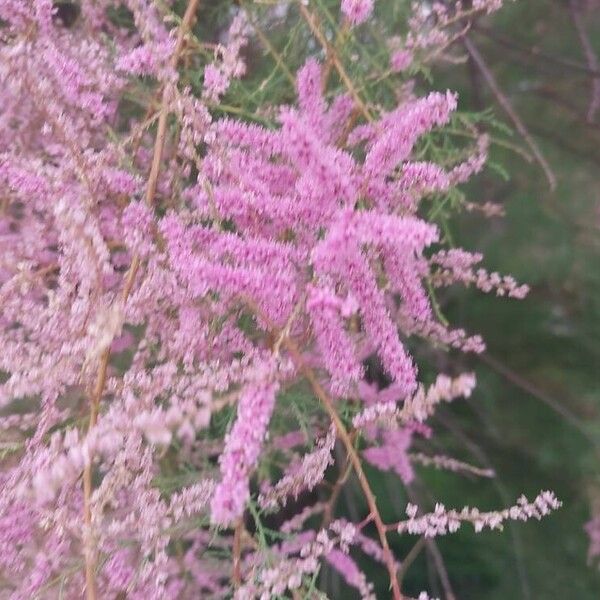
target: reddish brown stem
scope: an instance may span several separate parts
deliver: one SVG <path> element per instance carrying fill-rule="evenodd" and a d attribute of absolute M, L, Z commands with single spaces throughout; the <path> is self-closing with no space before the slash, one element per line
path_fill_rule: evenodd
<path fill-rule="evenodd" d="M 556 177 L 549 164 L 523 122 L 506 95 L 502 91 L 486 62 L 476 46 L 466 34 L 462 39 L 464 46 L 471 58 L 474 65 L 478 68 L 497 101 L 506 113 L 521 136 L 530 149 L 535 159 L 541 167 L 548 181 L 551 190 L 556 189 Z"/>
<path fill-rule="evenodd" d="M 573 20 L 588 66 L 591 71 L 599 71 L 600 65 L 592 44 L 586 30 L 584 19 L 582 14 L 579 0 L 570 0 L 570 8 Z M 595 115 L 600 107 L 600 77 L 595 77 L 592 82 L 592 90 L 590 102 L 587 115 L 587 120 L 590 124 L 594 121 Z"/>
<path fill-rule="evenodd" d="M 400 588 L 402 587 L 402 582 L 405 575 L 411 565 L 418 556 L 425 544 L 425 538 L 421 537 L 415 544 L 406 556 L 402 562 L 400 569 L 398 573 L 398 577 Z"/>
<path fill-rule="evenodd" d="M 337 502 L 340 494 L 350 474 L 352 466 L 349 461 L 347 455 L 341 466 L 340 464 L 340 473 L 334 485 L 330 496 L 323 513 L 322 526 L 323 528 L 327 527 L 331 523 Z"/>
<path fill-rule="evenodd" d="M 85 563 L 86 595 L 88 600 L 96 600 L 97 596 L 96 581 L 96 554 L 92 537 L 91 499 L 93 486 L 92 481 L 92 457 L 90 456 L 84 469 L 83 478 L 84 504 L 83 516 L 86 534 L 89 538 L 85 545 Z M 155 196 L 166 134 L 167 120 L 169 113 L 167 99 L 168 90 L 164 88 L 162 95 L 162 101 L 153 151 L 153 156 L 151 168 L 148 178 L 145 200 L 149 207 L 153 205 Z M 88 427 L 88 432 L 96 425 L 100 403 L 105 384 L 110 354 L 110 349 L 106 349 L 101 356 L 95 385 L 90 400 L 90 415 Z M 185 35 L 191 24 L 198 6 L 199 0 L 190 0 L 179 27 L 175 49 L 171 61 L 171 66 L 176 69 L 185 39 Z M 140 264 L 140 257 L 136 254 L 133 258 L 125 278 L 125 282 L 121 297 L 122 302 L 125 303 L 131 292 Z"/>
<path fill-rule="evenodd" d="M 372 122 L 373 118 L 365 104 L 356 89 L 351 79 L 348 75 L 342 63 L 336 50 L 328 41 L 320 27 L 317 19 L 301 1 L 298 4 L 300 12 L 307 23 L 313 34 L 323 48 L 328 58 L 328 63 L 333 64 L 340 78 L 348 90 L 358 108 L 368 122 Z"/>
<path fill-rule="evenodd" d="M 233 566 L 232 579 L 235 588 L 238 588 L 241 583 L 241 556 L 243 524 L 242 518 L 238 522 L 234 531 L 233 550 Z"/>
<path fill-rule="evenodd" d="M 333 402 L 320 383 L 315 373 L 305 362 L 298 347 L 291 337 L 285 335 L 282 339 L 282 344 L 288 351 L 297 369 L 302 373 L 309 383 L 315 395 L 319 399 L 329 416 L 346 450 L 349 461 L 355 472 L 369 508 L 369 514 L 363 524 L 373 521 L 376 527 L 383 553 L 384 561 L 388 570 L 391 588 L 394 600 L 403 600 L 397 577 L 397 565 L 387 539 L 385 526 L 377 506 L 376 500 L 364 471 L 359 457 L 354 447 L 352 435 L 346 429 L 334 406 Z M 277 337 L 278 331 L 274 323 L 258 307 L 250 298 L 242 297 L 241 300 L 257 315 L 265 322 L 268 327 L 270 336 Z"/>
<path fill-rule="evenodd" d="M 364 471 L 359 457 L 353 445 L 351 436 L 346 429 L 335 408 L 331 399 L 319 382 L 313 370 L 306 365 L 297 346 L 290 338 L 286 338 L 283 343 L 292 357 L 293 361 L 309 382 L 315 394 L 322 404 L 333 422 L 338 435 L 345 447 L 347 454 L 356 474 L 368 505 L 371 517 L 376 527 L 383 552 L 384 560 L 388 571 L 394 600 L 403 600 L 397 577 L 396 562 L 388 542 L 386 534 L 386 529 L 376 504 L 376 500 Z"/>

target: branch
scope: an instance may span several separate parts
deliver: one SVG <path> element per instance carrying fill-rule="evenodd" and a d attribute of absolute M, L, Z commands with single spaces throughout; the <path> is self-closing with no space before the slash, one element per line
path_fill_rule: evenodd
<path fill-rule="evenodd" d="M 241 4 L 244 8 L 245 12 L 248 16 L 249 21 L 263 46 L 268 53 L 271 54 L 278 67 L 280 68 L 288 80 L 295 89 L 296 81 L 294 76 L 286 64 L 282 56 L 274 46 L 256 22 L 247 8 L 246 3 L 242 0 Z"/>
<path fill-rule="evenodd" d="M 365 104 L 358 93 L 351 79 L 348 75 L 341 61 L 335 48 L 327 40 L 319 25 L 316 15 L 313 15 L 303 3 L 299 0 L 298 4 L 300 12 L 324 50 L 328 59 L 335 68 L 358 108 L 368 122 L 372 122 L 373 118 Z"/>
<path fill-rule="evenodd" d="M 580 3 L 576 0 L 570 0 L 569 6 L 573 21 L 589 68 L 594 71 L 598 72 L 600 65 L 584 25 L 581 11 Z M 595 77 L 592 82 L 592 94 L 587 115 L 587 119 L 590 123 L 594 121 L 595 114 L 600 106 L 600 77 Z"/>
<path fill-rule="evenodd" d="M 383 551 L 384 559 L 389 575 L 394 600 L 403 600 L 398 581 L 396 563 L 386 536 L 386 529 L 376 504 L 376 500 L 364 471 L 359 457 L 353 445 L 351 436 L 348 432 L 336 411 L 332 401 L 318 380 L 314 372 L 304 361 L 296 344 L 288 337 L 283 342 L 298 369 L 302 372 L 310 384 L 315 394 L 326 410 L 335 426 L 338 435 L 345 447 L 349 460 L 353 467 L 358 479 L 370 511 L 369 517 L 375 524 Z"/>
<path fill-rule="evenodd" d="M 404 559 L 401 564 L 400 570 L 398 572 L 399 585 L 401 587 L 403 579 L 405 575 L 409 568 L 418 556 L 422 549 L 425 544 L 425 538 L 423 535 L 414 545 Z"/>
<path fill-rule="evenodd" d="M 323 512 L 323 517 L 321 525 L 321 529 L 328 527 L 332 520 L 338 498 L 351 472 L 352 466 L 347 456 L 343 459 L 343 464 L 340 464 L 339 475 L 332 489 L 331 494 Z"/>
<path fill-rule="evenodd" d="M 232 578 L 235 589 L 239 587 L 241 583 L 241 553 L 242 543 L 241 543 L 244 526 L 243 519 L 240 519 L 235 527 L 233 545 L 233 569 Z"/>
<path fill-rule="evenodd" d="M 443 558 L 435 540 L 426 536 L 422 538 L 429 556 L 432 558 L 435 569 L 443 588 L 446 600 L 456 600 L 456 599 Z M 414 486 L 407 486 L 407 492 L 412 502 L 421 505 L 418 493 Z"/>
<path fill-rule="evenodd" d="M 92 487 L 92 467 L 93 457 L 90 456 L 84 469 L 83 477 L 84 499 L 84 526 L 88 541 L 84 544 L 86 591 L 87 600 L 97 600 L 96 581 L 96 553 L 93 546 L 91 505 Z M 158 122 L 152 162 L 145 198 L 147 205 L 152 206 L 154 201 L 166 135 L 167 118 L 169 113 L 167 99 L 168 90 L 165 86 L 162 95 L 162 102 Z M 97 423 L 99 406 L 105 385 L 111 348 L 107 348 L 101 356 L 95 385 L 90 400 L 90 414 L 88 426 L 88 434 Z M 196 12 L 199 0 L 189 0 L 184 16 L 179 26 L 176 44 L 171 61 L 171 65 L 175 70 L 184 44 L 185 35 L 191 24 Z M 125 283 L 121 296 L 121 300 L 124 304 L 130 295 L 140 264 L 139 255 L 135 254 L 125 277 Z"/>
<path fill-rule="evenodd" d="M 468 36 L 464 36 L 462 42 L 477 68 L 481 71 L 481 73 L 497 101 L 504 110 L 513 123 L 515 127 L 529 147 L 534 157 L 542 168 L 548 181 L 551 190 L 556 189 L 556 179 L 555 175 L 547 161 L 521 119 L 512 106 L 509 100 L 500 88 L 494 76 L 477 48 Z"/>
<path fill-rule="evenodd" d="M 524 391 L 534 398 L 543 403 L 579 431 L 594 448 L 598 447 L 598 442 L 586 429 L 581 420 L 559 401 L 538 388 L 532 383 L 491 355 L 486 353 L 478 357 L 482 362 L 490 367 L 508 381 L 512 385 Z"/>
<path fill-rule="evenodd" d="M 527 57 L 532 60 L 536 59 L 550 63 L 562 68 L 576 71 L 594 77 L 600 77 L 600 69 L 591 69 L 586 65 L 557 56 L 543 52 L 536 47 L 530 48 L 478 23 L 473 23 L 472 29 L 498 45 L 502 46 Z"/>

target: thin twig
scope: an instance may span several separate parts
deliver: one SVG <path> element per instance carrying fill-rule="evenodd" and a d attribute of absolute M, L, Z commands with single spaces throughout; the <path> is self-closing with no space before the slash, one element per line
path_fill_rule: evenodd
<path fill-rule="evenodd" d="M 438 414 L 436 418 L 472 455 L 476 460 L 491 470 L 495 471 L 489 458 L 482 448 L 467 436 L 455 419 L 447 411 L 443 414 Z M 514 551 L 514 556 L 516 568 L 519 578 L 523 600 L 531 600 L 531 595 L 530 586 L 524 559 L 523 551 L 519 528 L 516 526 L 514 521 L 510 521 L 508 524 Z M 496 477 L 490 481 L 497 491 L 501 500 L 504 505 L 508 505 L 511 499 L 500 477 Z"/>
<path fill-rule="evenodd" d="M 352 466 L 346 454 L 346 457 L 340 467 L 339 475 L 333 487 L 332 492 L 327 502 L 323 513 L 323 517 L 321 527 L 325 528 L 331 523 L 337 502 L 340 494 L 352 470 Z"/>
<path fill-rule="evenodd" d="M 456 600 L 456 596 L 454 593 L 443 558 L 435 540 L 436 539 L 424 537 L 424 541 L 428 555 L 432 558 L 434 566 L 442 586 L 446 600 Z M 415 478 L 415 482 L 411 485 L 405 487 L 411 502 L 420 506 L 422 503 L 417 490 L 414 484 L 419 482 L 418 478 Z"/>
<path fill-rule="evenodd" d="M 495 78 L 478 49 L 467 35 L 461 40 L 474 63 L 481 72 L 485 80 L 495 97 L 497 101 L 504 110 L 514 125 L 517 130 L 529 147 L 533 155 L 542 168 L 552 191 L 556 188 L 556 177 L 550 166 L 541 151 L 507 97 L 502 91 Z"/>
<path fill-rule="evenodd" d="M 496 44 L 502 46 L 533 60 L 536 59 L 550 63 L 562 68 L 579 72 L 594 77 L 600 77 L 600 69 L 591 69 L 587 66 L 578 62 L 543 52 L 536 47 L 530 48 L 503 35 L 489 28 L 476 23 L 472 25 L 472 30 L 484 36 Z"/>
<path fill-rule="evenodd" d="M 394 600 L 402 600 L 396 572 L 396 563 L 386 536 L 386 529 L 378 509 L 376 500 L 364 471 L 359 457 L 354 447 L 351 437 L 335 409 L 333 402 L 318 380 L 313 370 L 305 363 L 297 346 L 291 338 L 285 338 L 283 343 L 290 354 L 296 366 L 303 374 L 310 384 L 315 394 L 329 415 L 336 429 L 338 436 L 344 445 L 350 461 L 356 474 L 368 505 L 371 517 L 376 527 L 382 548 L 384 561 L 388 570 Z"/>
<path fill-rule="evenodd" d="M 84 470 L 83 476 L 84 498 L 84 525 L 89 541 L 84 552 L 85 556 L 86 595 L 88 600 L 96 600 L 97 596 L 95 571 L 96 567 L 96 559 L 91 530 L 92 460 L 90 456 Z M 153 206 L 166 134 L 168 111 L 167 95 L 169 90 L 163 89 L 162 101 L 153 153 L 153 158 L 145 198 L 147 205 Z M 107 348 L 101 356 L 95 385 L 90 400 L 90 415 L 88 427 L 88 433 L 97 423 L 99 407 L 105 384 L 111 348 Z M 186 31 L 188 30 L 195 15 L 199 0 L 189 0 L 184 16 L 179 26 L 176 44 L 171 61 L 171 67 L 176 68 L 184 43 Z M 125 282 L 121 297 L 121 302 L 125 303 L 131 292 L 140 264 L 139 255 L 135 254 L 125 277 Z"/>
<path fill-rule="evenodd" d="M 600 70 L 600 65 L 597 57 L 588 35 L 582 18 L 580 2 L 577 0 L 570 0 L 569 6 L 575 28 L 579 37 L 582 48 L 589 68 L 594 71 Z M 596 76 L 592 82 L 592 92 L 587 115 L 588 122 L 593 122 L 597 111 L 600 107 L 600 77 Z"/>
<path fill-rule="evenodd" d="M 600 123 L 594 122 L 588 122 L 586 114 L 581 114 L 579 107 L 573 102 L 565 98 L 557 91 L 549 85 L 540 85 L 536 86 L 533 86 L 527 91 L 545 100 L 547 100 L 562 110 L 568 111 L 571 114 L 591 133 L 593 130 L 600 131 Z"/>
<path fill-rule="evenodd" d="M 406 556 L 402 562 L 399 570 L 398 571 L 398 578 L 400 587 L 402 587 L 402 582 L 405 575 L 409 568 L 416 559 L 423 548 L 425 544 L 425 538 L 421 537 L 414 545 Z"/>
<path fill-rule="evenodd" d="M 441 583 L 443 588 L 446 600 L 456 600 L 456 596 L 453 591 L 446 567 L 441 553 L 435 540 L 431 538 L 426 538 L 425 542 L 428 552 L 432 558 Z"/>
<path fill-rule="evenodd" d="M 298 6 L 301 14 L 306 21 L 315 37 L 320 43 L 328 58 L 332 63 L 345 86 L 363 115 L 368 122 L 373 122 L 373 118 L 364 102 L 357 91 L 351 79 L 348 75 L 341 61 L 335 48 L 329 43 L 321 29 L 316 15 L 312 14 L 302 2 L 298 2 Z"/>
<path fill-rule="evenodd" d="M 268 53 L 270 53 L 277 64 L 293 87 L 297 84 L 295 78 L 283 59 L 280 53 L 273 45 L 253 18 L 248 10 L 244 1 L 241 2 L 241 3 L 256 34 Z"/>
<path fill-rule="evenodd" d="M 241 550 L 242 546 L 241 542 L 242 538 L 242 533 L 244 529 L 243 519 L 239 519 L 234 531 L 233 550 L 233 566 L 232 577 L 234 588 L 238 588 L 241 583 Z"/>
<path fill-rule="evenodd" d="M 530 395 L 548 406 L 552 410 L 563 418 L 580 432 L 590 443 L 594 447 L 598 447 L 598 442 L 586 429 L 579 418 L 557 400 L 549 395 L 496 358 L 486 352 L 485 354 L 479 355 L 479 359 L 498 373 L 514 386 L 521 389 Z"/>

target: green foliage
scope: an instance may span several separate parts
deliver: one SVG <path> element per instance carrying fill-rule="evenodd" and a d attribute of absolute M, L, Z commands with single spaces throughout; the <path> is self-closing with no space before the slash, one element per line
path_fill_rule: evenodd
<path fill-rule="evenodd" d="M 435 428 L 449 431 L 443 442 L 450 454 L 488 462 L 498 473 L 496 481 L 471 483 L 449 474 L 423 469 L 422 476 L 433 497 L 457 507 L 466 497 L 479 506 L 501 506 L 521 491 L 532 493 L 541 480 L 564 501 L 563 509 L 545 523 L 512 527 L 503 536 L 475 536 L 467 530 L 439 542 L 457 598 L 596 599 L 600 588 L 600 575 L 586 563 L 587 541 L 582 525 L 589 519 L 591 498 L 598 494 L 600 447 L 600 344 L 599 208 L 600 186 L 597 175 L 598 126 L 585 123 L 591 81 L 575 71 L 507 50 L 476 29 L 471 33 L 500 86 L 546 156 L 558 179 L 557 191 L 551 192 L 537 163 L 527 163 L 521 154 L 506 146 L 507 130 L 496 126 L 503 110 L 478 114 L 478 123 L 490 128 L 490 115 L 503 142 L 493 144 L 488 171 L 469 185 L 467 196 L 474 200 L 502 202 L 507 217 L 484 223 L 479 215 L 460 214 L 450 218 L 450 229 L 458 245 L 484 251 L 486 268 L 510 273 L 533 287 L 529 297 L 520 303 L 504 303 L 469 290 L 451 289 L 438 300 L 451 321 L 484 335 L 491 360 L 473 361 L 480 385 L 469 403 L 440 412 Z M 584 58 L 566 5 L 542 0 L 509 4 L 490 22 L 482 23 L 493 34 L 518 45 L 582 64 Z M 497 102 L 468 61 L 464 67 L 435 68 L 433 76 L 435 87 L 458 89 L 463 111 Z M 590 38 L 600 53 L 600 20 L 597 13 L 591 12 L 586 22 Z M 415 590 L 426 580 L 427 564 L 417 562 L 408 580 Z M 512 144 L 525 146 L 517 133 L 508 138 Z"/>

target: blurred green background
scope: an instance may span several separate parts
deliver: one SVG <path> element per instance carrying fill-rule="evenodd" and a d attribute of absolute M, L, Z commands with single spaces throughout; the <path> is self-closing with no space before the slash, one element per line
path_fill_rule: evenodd
<path fill-rule="evenodd" d="M 460 359 L 476 369 L 479 385 L 472 399 L 441 412 L 435 423 L 437 432 L 446 432 L 445 445 L 478 464 L 489 463 L 499 474 L 495 482 L 466 482 L 457 476 L 422 470 L 421 475 L 432 495 L 452 506 L 461 506 L 467 496 L 470 503 L 489 508 L 510 503 L 522 492 L 533 497 L 541 487 L 554 490 L 565 505 L 550 519 L 507 528 L 503 534 L 475 535 L 467 529 L 438 543 L 457 599 L 600 599 L 600 572 L 586 562 L 588 540 L 583 527 L 599 494 L 600 439 L 600 110 L 590 122 L 587 117 L 593 91 L 594 69 L 588 64 L 576 21 L 582 24 L 595 53 L 600 56 L 600 3 L 545 0 L 510 2 L 492 18 L 476 23 L 468 35 L 497 85 L 546 158 L 558 182 L 553 192 L 539 164 L 495 147 L 490 158 L 506 169 L 510 179 L 504 180 L 489 169 L 468 186 L 467 197 L 474 202 L 495 201 L 506 207 L 506 218 L 488 220 L 462 213 L 450 223 L 457 245 L 484 252 L 486 268 L 512 274 L 533 288 L 525 301 L 507 301 L 460 289 L 444 297 L 444 311 L 450 321 L 482 334 L 489 348 L 484 360 Z M 439 66 L 433 70 L 434 87 L 459 90 L 461 110 L 474 111 L 492 106 L 495 114 L 515 130 L 515 125 L 502 107 L 480 67 L 469 58 L 462 65 Z M 407 590 L 415 593 L 437 579 L 429 577 L 426 554 L 407 577 Z M 515 131 L 513 140 L 525 148 L 522 137 Z M 458 43 L 458 54 L 469 55 Z"/>
<path fill-rule="evenodd" d="M 424 379 L 439 371 L 475 370 L 479 381 L 475 394 L 467 401 L 440 408 L 431 423 L 436 431 L 432 444 L 438 451 L 496 471 L 494 480 L 476 479 L 430 469 L 418 468 L 418 480 L 408 494 L 397 481 L 374 470 L 368 470 L 384 516 L 391 521 L 403 518 L 406 502 L 414 497 L 431 506 L 437 501 L 458 509 L 466 503 L 488 511 L 512 505 L 522 492 L 531 500 L 541 489 L 552 489 L 563 502 L 563 508 L 545 520 L 508 525 L 504 531 L 476 534 L 468 526 L 422 550 L 403 579 L 403 591 L 416 596 L 424 589 L 441 598 L 467 600 L 596 600 L 600 598 L 600 573 L 596 561 L 588 562 L 588 540 L 584 527 L 600 497 L 600 112 L 588 119 L 596 74 L 600 85 L 600 70 L 587 62 L 585 43 L 600 57 L 600 3 L 550 0 L 509 1 L 499 13 L 474 23 L 467 37 L 481 59 L 478 66 L 460 41 L 450 51 L 459 64 L 437 63 L 429 77 L 417 76 L 420 89 L 458 90 L 460 111 L 478 113 L 492 107 L 493 117 L 512 129 L 511 142 L 533 155 L 518 128 L 524 129 L 548 164 L 549 176 L 535 159 L 493 144 L 488 168 L 464 187 L 467 200 L 478 203 L 490 201 L 503 205 L 506 217 L 487 219 L 478 214 L 462 212 L 449 217 L 448 226 L 455 245 L 484 253 L 484 267 L 514 276 L 532 287 L 529 296 L 521 302 L 454 287 L 439 296 L 442 311 L 452 324 L 483 335 L 489 352 L 479 357 L 425 351 L 419 358 Z M 352 597 L 352 592 L 327 568 L 321 575 L 321 585 L 332 598 Z M 377 597 L 386 598 L 388 580 L 372 564 L 362 564 L 377 583 Z M 406 556 L 417 539 L 392 539 L 398 557 Z M 345 505 L 360 503 L 350 483 Z M 556 189 L 551 189 L 548 177 L 556 179 Z"/>

